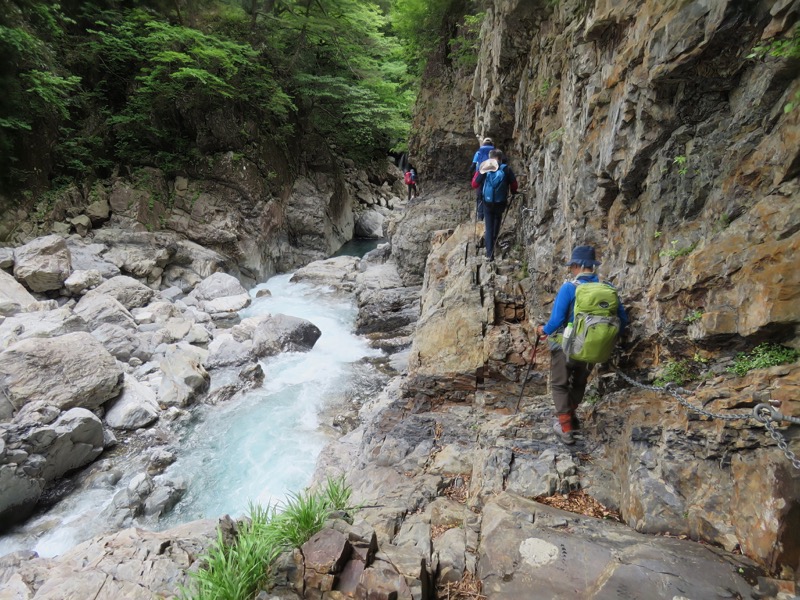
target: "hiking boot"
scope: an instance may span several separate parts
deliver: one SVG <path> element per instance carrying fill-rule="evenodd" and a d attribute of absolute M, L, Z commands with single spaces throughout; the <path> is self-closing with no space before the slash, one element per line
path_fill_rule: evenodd
<path fill-rule="evenodd" d="M 581 425 L 580 421 L 577 416 L 577 414 L 573 411 L 571 414 L 571 421 L 572 429 L 573 431 L 577 431 L 581 429 Z"/>
<path fill-rule="evenodd" d="M 553 430 L 564 444 L 570 445 L 574 443 L 572 422 L 572 418 L 570 414 L 564 414 L 562 415 L 558 415 L 558 421 L 553 426 Z"/>

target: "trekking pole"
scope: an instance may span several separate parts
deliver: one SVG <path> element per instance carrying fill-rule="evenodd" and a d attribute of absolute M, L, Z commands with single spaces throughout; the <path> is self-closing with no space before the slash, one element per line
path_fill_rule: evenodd
<path fill-rule="evenodd" d="M 516 195 L 522 194 L 522 192 L 518 192 L 517 194 L 513 194 L 511 195 L 506 208 L 503 212 L 501 216 L 500 223 L 498 227 L 497 234 L 493 240 L 493 244 L 496 245 L 502 231 L 502 226 L 504 222 L 506 214 L 510 211 L 513 200 Z M 492 255 L 494 255 L 494 248 L 492 248 Z"/>
<path fill-rule="evenodd" d="M 527 368 L 525 376 L 521 384 L 520 392 L 515 408 L 514 414 L 517 414 L 523 396 L 526 383 L 531 371 L 533 364 L 535 363 L 538 347 L 541 339 L 537 331 L 536 334 L 536 338 L 532 352 L 531 358 Z"/>

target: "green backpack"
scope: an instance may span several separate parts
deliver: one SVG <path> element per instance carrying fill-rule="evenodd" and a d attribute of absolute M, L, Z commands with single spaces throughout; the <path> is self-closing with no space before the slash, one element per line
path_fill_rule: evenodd
<path fill-rule="evenodd" d="M 619 299 L 616 289 L 610 284 L 598 282 L 582 282 L 575 280 L 576 291 L 571 335 L 564 341 L 564 352 L 571 359 L 589 363 L 602 363 L 609 359 L 615 346 L 620 329 L 620 322 L 617 314 Z"/>

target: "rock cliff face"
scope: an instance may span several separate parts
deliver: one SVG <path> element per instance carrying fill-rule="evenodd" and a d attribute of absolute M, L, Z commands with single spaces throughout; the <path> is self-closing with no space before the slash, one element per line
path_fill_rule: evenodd
<path fill-rule="evenodd" d="M 168 232 L 217 252 L 228 259 L 226 269 L 245 281 L 260 281 L 277 272 L 284 272 L 330 255 L 353 237 L 358 222 L 373 223 L 358 230 L 369 237 L 383 237 L 383 219 L 389 216 L 405 192 L 400 171 L 390 163 L 381 173 L 368 173 L 350 163 L 340 164 L 330 156 L 326 160 L 303 157 L 304 163 L 280 155 L 256 160 L 238 153 L 229 152 L 207 156 L 206 166 L 191 176 L 169 176 L 158 169 L 144 168 L 124 176 L 116 176 L 80 190 L 74 186 L 51 193 L 50 201 L 41 201 L 36 212 L 13 206 L 0 198 L 0 242 L 21 243 L 47 232 L 66 236 L 73 232 L 83 238 L 102 236 L 103 225 L 140 234 Z M 181 269 L 180 262 L 161 255 L 155 259 L 162 271 Z M 57 264 L 49 276 L 54 282 L 42 282 L 46 289 L 59 288 Z M 169 276 L 157 282 L 160 273 L 146 283 L 156 287 L 169 285 Z M 144 277 L 134 268 L 120 267 L 126 272 L 137 277 Z"/>
<path fill-rule="evenodd" d="M 731 355 L 764 340 L 800 347 L 800 282 L 795 264 L 800 238 L 800 142 L 800 111 L 790 105 L 800 90 L 798 62 L 780 58 L 747 59 L 753 46 L 776 37 L 792 37 L 800 12 L 800 2 L 570 1 L 493 0 L 487 6 L 476 71 L 465 78 L 442 62 L 428 69 L 432 76 L 420 96 L 411 149 L 422 172 L 460 176 L 453 163 L 469 165 L 477 136 L 490 135 L 507 154 L 520 180 L 521 201 L 513 203 L 505 226 L 521 283 L 525 321 L 547 318 L 554 293 L 567 275 L 562 266 L 574 245 L 594 244 L 602 256 L 601 276 L 617 284 L 632 317 L 623 367 L 642 378 L 678 360 L 697 361 L 709 377 L 692 400 L 710 410 L 730 414 L 769 400 L 785 415 L 800 415 L 800 404 L 792 394 L 800 369 L 796 364 L 740 379 L 720 376 Z M 605 385 L 606 399 L 592 409 L 591 442 L 601 475 L 593 492 L 618 508 L 629 525 L 642 531 L 679 533 L 738 548 L 770 569 L 799 569 L 796 533 L 800 475 L 755 421 L 724 422 L 688 414 L 668 396 L 626 389 L 614 393 Z M 426 393 L 438 388 L 430 377 L 471 379 L 478 402 L 484 378 L 519 379 L 519 333 L 511 320 L 496 317 L 514 305 L 514 287 L 494 286 L 495 311 L 490 311 L 483 334 L 473 343 L 462 337 L 457 359 L 425 361 L 425 346 L 436 342 L 417 339 L 411 355 L 411 379 Z M 435 326 L 438 299 L 467 289 L 450 267 L 460 261 L 447 250 L 448 241 L 425 277 L 439 272 L 439 283 L 424 290 L 420 328 Z M 796 454 L 800 448 L 794 426 L 780 429 Z M 471 351 L 483 351 L 484 366 L 476 369 Z M 472 284 L 489 280 L 474 266 Z M 473 299 L 475 319 L 485 310 Z"/>

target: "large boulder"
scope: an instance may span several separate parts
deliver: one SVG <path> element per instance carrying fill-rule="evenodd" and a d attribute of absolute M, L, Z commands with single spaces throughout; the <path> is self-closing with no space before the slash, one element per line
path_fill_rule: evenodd
<path fill-rule="evenodd" d="M 72 296 L 79 296 L 87 290 L 96 287 L 104 280 L 99 270 L 92 269 L 90 270 L 76 270 L 64 281 L 64 286 L 68 294 Z"/>
<path fill-rule="evenodd" d="M 9 315 L 24 311 L 36 305 L 37 301 L 16 279 L 1 269 L 0 270 L 0 315 Z"/>
<path fill-rule="evenodd" d="M 129 375 L 125 375 L 122 394 L 115 400 L 110 402 L 105 415 L 105 419 L 108 425 L 116 429 L 133 430 L 150 425 L 159 418 L 159 410 L 156 395 L 152 390 Z"/>
<path fill-rule="evenodd" d="M 98 243 L 87 244 L 81 240 L 77 240 L 71 237 L 67 241 L 67 245 L 70 251 L 72 267 L 74 271 L 96 271 L 100 273 L 102 277 L 107 278 L 115 277 L 120 274 L 120 269 L 114 264 L 104 259 L 104 253 L 108 251 L 108 246 Z"/>
<path fill-rule="evenodd" d="M 226 273 L 217 272 L 204 279 L 188 296 L 199 301 L 208 301 L 223 297 L 238 296 L 242 294 L 247 294 L 246 290 L 236 278 Z"/>
<path fill-rule="evenodd" d="M 127 276 L 119 275 L 104 282 L 95 289 L 86 294 L 91 296 L 98 295 L 104 295 L 112 297 L 118 301 L 128 310 L 144 306 L 149 303 L 155 293 L 155 291 L 136 280 Z"/>
<path fill-rule="evenodd" d="M 265 357 L 272 356 L 284 351 L 306 351 L 311 350 L 321 334 L 321 330 L 308 320 L 281 314 L 263 317 L 254 330 L 252 338 L 254 351 L 257 357 Z"/>
<path fill-rule="evenodd" d="M 0 559 L 0 597 L 17 599 L 58 600 L 87 598 L 125 600 L 178 597 L 182 586 L 188 586 L 190 581 L 188 573 L 196 569 L 202 557 L 217 538 L 217 520 L 204 520 L 191 522 L 163 532 L 150 532 L 135 527 L 92 539 L 81 544 L 54 559 L 37 557 L 21 553 L 9 555 Z"/>
<path fill-rule="evenodd" d="M 122 362 L 127 362 L 133 357 L 143 361 L 149 360 L 152 353 L 144 335 L 137 335 L 129 329 L 112 323 L 103 323 L 91 331 L 91 335 L 101 343 L 109 353 Z"/>
<path fill-rule="evenodd" d="M 160 363 L 160 368 L 162 372 L 162 377 L 158 392 L 158 403 L 168 406 L 184 407 L 190 404 L 197 394 L 208 388 L 209 376 L 203 365 L 203 360 L 200 353 L 183 348 L 171 348 Z"/>
<path fill-rule="evenodd" d="M 63 476 L 70 471 L 90 463 L 103 451 L 104 437 L 102 424 L 94 414 L 84 408 L 74 408 L 60 415 L 57 408 L 38 402 L 35 408 L 21 411 L 14 422 L 0 425 L 0 527 L 23 520 L 33 509 L 47 483 Z"/>
<path fill-rule="evenodd" d="M 425 200 L 407 208 L 398 222 L 391 227 L 389 232 L 392 240 L 392 254 L 405 285 L 418 285 L 422 283 L 427 257 L 432 248 L 431 243 L 434 231 L 453 228 L 468 219 L 473 202 L 464 202 L 460 190 L 446 188 L 426 194 Z"/>
<path fill-rule="evenodd" d="M 54 338 L 42 339 L 33 338 L 22 340 L 0 353 L 0 386 L 14 410 L 18 410 L 29 402 L 36 400 L 44 401 L 64 410 L 74 407 L 84 407 L 91 410 L 97 408 L 110 399 L 118 395 L 122 381 L 122 371 L 113 356 L 87 332 L 75 332 Z M 0 408 L 0 419 L 4 416 Z"/>
<path fill-rule="evenodd" d="M 43 338 L 56 337 L 70 333 L 86 330 L 86 323 L 80 316 L 76 315 L 68 308 L 61 308 L 52 310 L 40 311 L 29 313 L 22 313 L 6 318 L 0 325 L 0 349 L 5 348 L 20 340 L 34 337 Z"/>
<path fill-rule="evenodd" d="M 384 233 L 384 216 L 376 210 L 367 210 L 360 213 L 357 218 L 355 224 L 355 235 L 360 238 L 378 239 L 383 237 Z"/>
<path fill-rule="evenodd" d="M 213 274 L 202 281 L 186 298 L 186 304 L 196 304 L 202 310 L 214 316 L 219 315 L 231 315 L 248 306 L 251 301 L 249 294 L 236 278 L 225 273 L 219 272 Z"/>
<path fill-rule="evenodd" d="M 330 286 L 337 290 L 349 292 L 353 290 L 359 258 L 351 256 L 340 256 L 322 260 L 315 261 L 297 270 L 291 278 L 291 282 L 307 282 L 313 284 Z"/>
<path fill-rule="evenodd" d="M 74 312 L 85 320 L 90 330 L 94 330 L 103 324 L 113 324 L 129 329 L 136 329 L 136 324 L 132 315 L 119 301 L 112 297 L 92 292 L 85 295 L 74 308 Z"/>
<path fill-rule="evenodd" d="M 36 239 L 16 249 L 14 253 L 14 277 L 23 282 L 34 292 L 41 292 L 60 289 L 72 270 L 70 252 L 64 239 L 56 235 L 51 235 Z"/>

